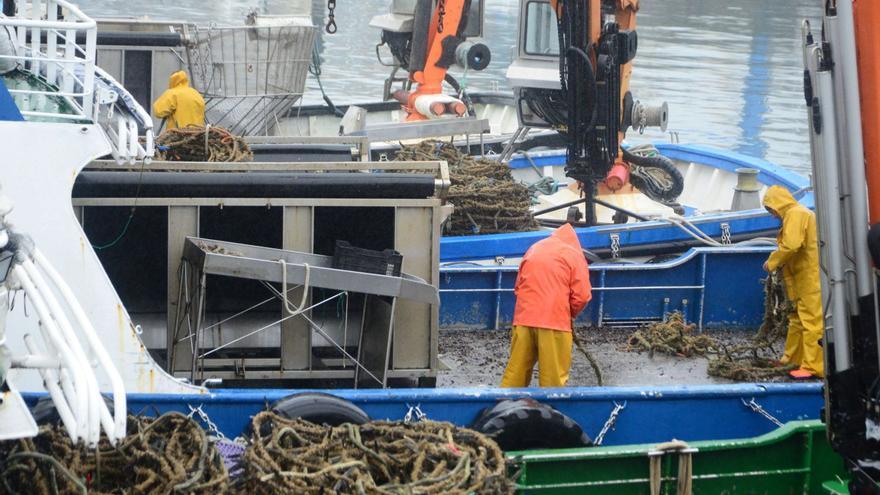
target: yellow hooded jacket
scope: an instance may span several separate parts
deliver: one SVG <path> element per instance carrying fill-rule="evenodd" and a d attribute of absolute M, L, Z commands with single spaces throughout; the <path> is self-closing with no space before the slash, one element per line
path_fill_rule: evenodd
<path fill-rule="evenodd" d="M 189 80 L 187 74 L 183 71 L 179 71 L 172 74 L 169 79 L 169 88 L 153 103 L 153 112 L 157 117 L 166 119 L 166 127 L 169 129 L 186 127 L 191 125 L 200 126 L 205 126 L 205 101 L 198 91 L 189 86 Z"/>
<path fill-rule="evenodd" d="M 787 189 L 774 185 L 769 188 L 763 201 L 765 207 L 773 210 L 782 220 L 782 226 L 777 237 L 778 247 L 769 257 L 768 266 L 770 273 L 782 267 L 785 284 L 789 298 L 793 301 L 804 298 L 810 299 L 809 304 L 821 304 L 820 294 L 821 290 L 819 275 L 819 257 L 816 220 L 813 212 L 796 201 Z"/>

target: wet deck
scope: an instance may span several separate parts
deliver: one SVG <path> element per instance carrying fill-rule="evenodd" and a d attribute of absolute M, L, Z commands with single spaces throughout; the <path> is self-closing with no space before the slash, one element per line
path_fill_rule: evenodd
<path fill-rule="evenodd" d="M 729 380 L 710 377 L 707 373 L 708 360 L 704 358 L 681 358 L 657 354 L 651 357 L 646 353 L 626 352 L 626 341 L 633 330 L 607 329 L 579 329 L 578 334 L 599 364 L 606 386 L 623 386 L 654 385 L 661 386 L 734 383 Z M 499 385 L 509 354 L 510 339 L 508 331 L 442 331 L 439 346 L 440 359 L 447 369 L 440 372 L 437 387 L 487 387 Z M 595 374 L 584 356 L 574 349 L 569 386 L 597 386 Z M 711 332 L 713 336 L 725 343 L 744 343 L 751 337 L 751 332 Z M 532 386 L 538 386 L 537 372 L 534 373 Z"/>

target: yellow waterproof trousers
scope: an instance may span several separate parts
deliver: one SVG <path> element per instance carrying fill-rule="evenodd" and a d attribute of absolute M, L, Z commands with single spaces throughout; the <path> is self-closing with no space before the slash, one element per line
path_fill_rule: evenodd
<path fill-rule="evenodd" d="M 537 361 L 539 369 L 539 386 L 544 387 L 564 387 L 568 380 L 571 363 L 572 343 L 572 336 L 571 332 L 521 326 L 514 326 L 512 330 L 512 337 L 510 358 L 503 376 L 501 387 L 509 388 L 518 387 L 526 387 L 530 384 L 534 365 Z"/>
<path fill-rule="evenodd" d="M 824 377 L 824 355 L 820 340 L 822 338 L 824 325 L 820 297 L 813 297 L 799 298 L 796 303 L 796 307 L 789 316 L 789 325 L 782 362 L 796 364 L 805 370 L 820 378 Z"/>

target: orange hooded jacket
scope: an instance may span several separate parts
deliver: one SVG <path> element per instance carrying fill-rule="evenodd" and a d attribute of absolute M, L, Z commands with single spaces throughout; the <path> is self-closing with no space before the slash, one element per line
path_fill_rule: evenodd
<path fill-rule="evenodd" d="M 572 320 L 581 312 L 591 298 L 591 285 L 589 279 L 588 265 L 574 229 L 570 225 L 566 224 L 555 231 L 551 236 L 532 245 L 525 254 L 521 263 L 515 286 L 516 304 L 513 325 L 524 326 L 570 332 Z"/>

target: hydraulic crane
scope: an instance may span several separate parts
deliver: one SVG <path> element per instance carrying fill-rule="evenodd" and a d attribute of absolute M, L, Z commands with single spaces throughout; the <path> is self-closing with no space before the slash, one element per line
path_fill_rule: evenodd
<path fill-rule="evenodd" d="M 625 154 L 620 145 L 629 127 L 642 131 L 649 126 L 665 127 L 668 118 L 666 105 L 648 107 L 635 100 L 629 90 L 632 62 L 637 52 L 636 16 L 639 0 L 522 0 L 520 6 L 519 55 L 508 71 L 508 78 L 514 87 L 518 115 L 522 128 L 554 128 L 564 138 L 568 153 L 566 174 L 579 183 L 587 197 L 593 197 L 600 182 L 613 191 L 621 188 L 629 179 L 630 161 L 640 159 Z M 448 70 L 455 64 L 467 70 L 482 70 L 489 64 L 491 54 L 485 44 L 473 40 L 482 34 L 483 0 L 393 0 L 391 13 L 374 18 L 371 25 L 382 29 L 382 43 L 388 45 L 398 67 L 409 72 L 403 89 L 386 93 L 400 101 L 409 121 L 465 117 L 469 114 L 468 99 Z M 657 167 L 671 178 L 666 183 L 679 185 L 682 179 L 668 163 L 642 163 L 647 167 Z M 658 193 L 658 199 L 671 202 L 677 194 L 671 191 Z M 450 83 L 457 95 L 443 94 L 443 81 Z M 587 201 L 587 222 L 593 222 L 592 203 Z"/>
<path fill-rule="evenodd" d="M 838 0 L 823 2 L 825 13 L 820 27 L 803 22 L 804 82 L 811 141 L 813 176 L 819 234 L 825 329 L 823 339 L 826 375 L 824 418 L 832 447 L 842 455 L 852 476 L 850 492 L 854 494 L 880 493 L 880 363 L 878 359 L 880 324 L 878 320 L 877 279 L 876 267 L 880 265 L 880 68 L 880 35 L 876 28 L 880 18 L 880 6 L 877 2 Z"/>

